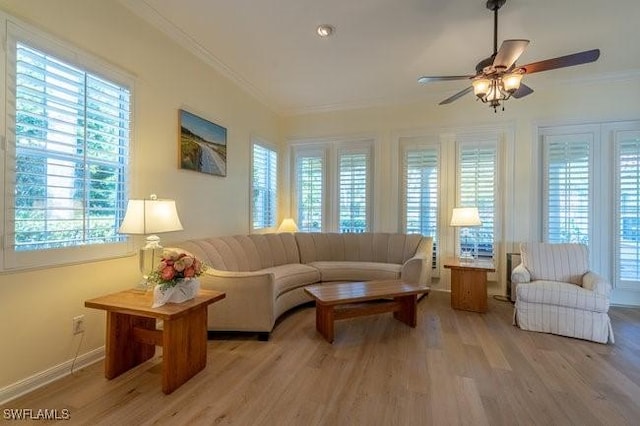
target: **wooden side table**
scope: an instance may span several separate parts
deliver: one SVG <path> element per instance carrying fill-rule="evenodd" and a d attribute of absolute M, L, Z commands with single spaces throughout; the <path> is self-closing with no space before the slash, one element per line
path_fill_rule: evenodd
<path fill-rule="evenodd" d="M 444 267 L 451 270 L 451 306 L 455 309 L 479 312 L 487 312 L 487 272 L 496 272 L 492 261 L 477 260 L 472 262 L 461 262 L 459 258 L 445 259 Z"/>
<path fill-rule="evenodd" d="M 85 301 L 85 307 L 106 310 L 107 314 L 105 378 L 112 379 L 153 357 L 155 353 L 155 346 L 163 346 L 162 391 L 168 395 L 200 371 L 206 366 L 207 339 L 207 306 L 224 298 L 226 293 L 202 289 L 194 299 L 178 304 L 167 304 L 157 308 L 152 308 L 152 292 L 142 293 L 132 290 L 128 290 Z M 156 330 L 156 319 L 163 319 L 163 330 Z"/>

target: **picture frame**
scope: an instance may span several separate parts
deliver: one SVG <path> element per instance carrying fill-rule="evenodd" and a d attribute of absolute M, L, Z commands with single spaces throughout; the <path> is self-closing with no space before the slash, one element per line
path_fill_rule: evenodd
<path fill-rule="evenodd" d="M 225 177 L 227 174 L 227 129 L 224 127 L 207 120 L 185 110 L 179 109 L 180 135 L 180 140 L 179 142 L 180 154 L 179 164 L 181 169 L 196 171 L 202 173 Z"/>

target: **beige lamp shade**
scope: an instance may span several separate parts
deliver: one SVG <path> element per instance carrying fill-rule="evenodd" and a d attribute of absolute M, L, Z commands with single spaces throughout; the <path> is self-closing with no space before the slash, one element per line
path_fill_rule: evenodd
<path fill-rule="evenodd" d="M 129 200 L 124 218 L 119 230 L 120 233 L 127 234 L 137 234 L 144 235 L 175 231 L 184 230 L 179 218 L 174 200 L 159 200 L 153 193 L 150 199 L 135 199 Z"/>
<path fill-rule="evenodd" d="M 460 227 L 481 226 L 482 224 L 479 215 L 478 209 L 475 207 L 462 207 L 460 208 L 454 208 L 452 214 L 450 226 L 455 227 Z"/>
<path fill-rule="evenodd" d="M 285 218 L 281 223 L 278 229 L 278 232 L 298 232 L 299 230 L 298 226 L 292 218 Z"/>

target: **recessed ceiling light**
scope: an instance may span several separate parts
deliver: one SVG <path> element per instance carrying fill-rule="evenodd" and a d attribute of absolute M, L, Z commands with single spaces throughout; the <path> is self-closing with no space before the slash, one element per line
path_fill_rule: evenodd
<path fill-rule="evenodd" d="M 326 24 L 322 24 L 317 27 L 317 34 L 321 37 L 325 38 L 330 36 L 334 31 L 334 27 L 330 25 Z"/>

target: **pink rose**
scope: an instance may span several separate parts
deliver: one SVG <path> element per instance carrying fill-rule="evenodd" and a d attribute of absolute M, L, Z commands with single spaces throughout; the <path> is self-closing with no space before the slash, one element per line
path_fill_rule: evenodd
<path fill-rule="evenodd" d="M 175 270 L 170 266 L 166 266 L 168 267 L 163 268 L 161 272 L 161 278 L 164 280 L 169 280 L 173 279 L 175 275 Z"/>
<path fill-rule="evenodd" d="M 195 276 L 195 269 L 192 267 L 194 266 L 191 266 L 184 269 L 184 277 L 187 278 L 191 278 Z"/>

